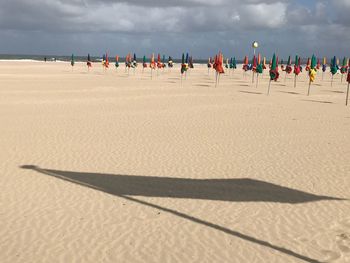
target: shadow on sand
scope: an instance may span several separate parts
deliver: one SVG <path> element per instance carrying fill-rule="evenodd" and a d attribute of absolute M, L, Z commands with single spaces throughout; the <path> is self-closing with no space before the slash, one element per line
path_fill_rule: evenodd
<path fill-rule="evenodd" d="M 311 100 L 312 99 L 309 100 L 303 99 L 303 101 L 306 101 L 316 103 L 328 104 L 332 104 L 334 103 L 329 101 L 325 101 Z"/>
<path fill-rule="evenodd" d="M 261 95 L 264 94 L 260 92 L 246 91 L 239 90 L 240 93 L 253 94 L 257 95 Z M 248 86 L 250 85 L 245 85 Z M 240 86 L 242 86 L 241 84 Z"/>
<path fill-rule="evenodd" d="M 295 92 L 283 91 L 279 91 L 277 92 L 283 93 L 296 95 L 300 95 L 300 93 Z"/>
<path fill-rule="evenodd" d="M 130 201 L 160 210 L 191 221 L 217 230 L 255 244 L 261 245 L 307 262 L 320 262 L 316 260 L 299 254 L 293 251 L 247 235 L 212 223 L 180 212 L 132 197 L 130 196 L 159 197 L 199 199 L 236 202 L 272 202 L 294 204 L 325 200 L 345 200 L 343 199 L 315 195 L 265 182 L 251 179 L 194 179 L 174 178 L 105 174 L 65 171 L 45 169 L 32 165 L 24 165 L 19 168 L 33 170 L 37 172 L 100 191 L 120 197 Z"/>

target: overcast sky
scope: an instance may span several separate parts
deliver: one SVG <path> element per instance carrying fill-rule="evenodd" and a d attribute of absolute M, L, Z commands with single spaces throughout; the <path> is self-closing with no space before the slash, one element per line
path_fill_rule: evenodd
<path fill-rule="evenodd" d="M 189 52 L 195 57 L 205 58 L 221 49 L 226 56 L 235 56 L 240 57 L 251 54 L 251 44 L 255 39 L 260 45 L 259 51 L 269 57 L 274 51 L 283 56 L 293 55 L 310 56 L 314 53 L 319 56 L 350 56 L 350 0 L 245 0 L 87 0 L 0 0 L 0 54 L 45 54 L 68 55 L 72 53 L 79 55 L 91 54 L 98 56 L 107 51 L 112 55 L 118 54 L 122 56 L 129 52 L 135 52 L 140 57 L 154 52 L 173 56 L 179 58 L 182 52 Z"/>

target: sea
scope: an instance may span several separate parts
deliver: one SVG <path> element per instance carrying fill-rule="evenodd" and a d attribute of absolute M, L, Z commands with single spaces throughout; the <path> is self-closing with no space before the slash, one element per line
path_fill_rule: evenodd
<path fill-rule="evenodd" d="M 8 60 L 15 61 L 37 61 L 41 62 L 47 60 L 45 61 L 51 62 L 49 61 L 56 62 L 67 62 L 71 61 L 71 55 L 41 55 L 11 54 L 0 54 L 0 61 Z M 77 62 L 86 62 L 87 60 L 87 56 L 74 56 L 74 60 Z M 102 56 L 100 57 L 94 56 L 90 56 L 91 61 L 94 62 L 101 62 L 102 60 Z M 202 64 L 206 64 L 208 60 L 209 59 L 195 59 L 195 63 Z M 109 57 L 109 61 L 112 63 L 115 62 L 115 57 Z M 181 59 L 173 59 L 174 64 L 175 63 L 181 63 Z M 125 61 L 125 57 L 120 57 L 119 60 L 121 62 Z M 141 62 L 143 57 L 139 57 L 138 59 L 137 57 L 138 62 Z M 150 62 L 150 58 L 146 58 L 146 62 Z M 168 57 L 166 57 L 166 59 L 165 63 L 167 63 L 168 59 Z"/>

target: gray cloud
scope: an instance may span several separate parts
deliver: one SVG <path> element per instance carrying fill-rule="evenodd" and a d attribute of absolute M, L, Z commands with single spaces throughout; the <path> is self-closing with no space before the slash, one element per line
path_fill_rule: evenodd
<path fill-rule="evenodd" d="M 171 1 L 161 0 L 122 0 L 118 1 L 106 0 L 11 0 L 0 0 L 0 36 L 3 40 L 0 44 L 0 53 L 46 53 L 69 53 L 73 51 L 79 54 L 88 52 L 97 54 L 107 49 L 123 53 L 133 50 L 146 53 L 159 50 L 165 53 L 176 53 L 175 56 L 186 50 L 193 52 L 195 56 L 204 57 L 220 49 L 226 52 L 243 55 L 250 52 L 250 43 L 257 39 L 261 45 L 261 51 L 270 54 L 275 51 L 285 55 L 297 52 L 302 55 L 317 51 L 330 56 L 331 52 L 342 53 L 348 52 L 348 33 L 350 25 L 350 0 L 332 0 L 310 1 L 306 4 L 300 1 L 274 0 L 248 0 L 243 2 L 238 0 L 175 0 Z M 334 48 L 334 38 L 338 38 L 337 49 Z"/>

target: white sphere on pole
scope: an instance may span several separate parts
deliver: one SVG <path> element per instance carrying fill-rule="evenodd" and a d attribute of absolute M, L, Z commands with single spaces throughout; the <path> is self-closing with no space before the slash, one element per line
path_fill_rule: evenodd
<path fill-rule="evenodd" d="M 254 48 L 258 48 L 259 45 L 258 42 L 254 41 L 252 44 L 253 49 Z"/>

